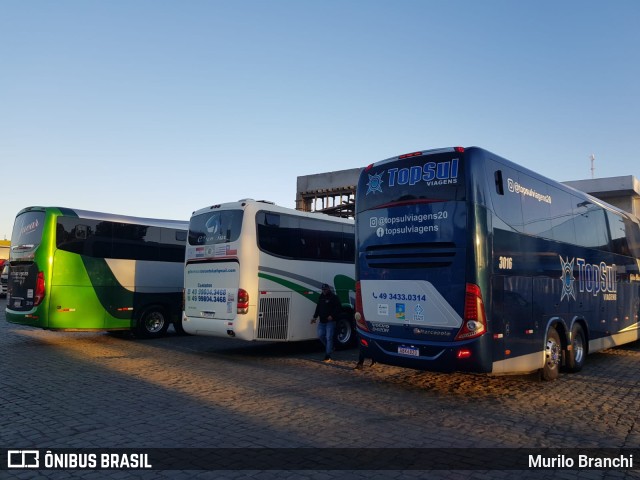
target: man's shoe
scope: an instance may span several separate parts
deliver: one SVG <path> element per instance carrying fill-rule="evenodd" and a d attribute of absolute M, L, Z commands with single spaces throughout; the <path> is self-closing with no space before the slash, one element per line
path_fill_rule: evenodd
<path fill-rule="evenodd" d="M 355 365 L 354 370 L 362 370 L 363 368 L 363 363 L 360 363 L 360 362 Z"/>
<path fill-rule="evenodd" d="M 330 356 L 328 355 L 327 354 L 323 360 L 323 362 L 328 363 L 332 362 L 332 360 Z"/>

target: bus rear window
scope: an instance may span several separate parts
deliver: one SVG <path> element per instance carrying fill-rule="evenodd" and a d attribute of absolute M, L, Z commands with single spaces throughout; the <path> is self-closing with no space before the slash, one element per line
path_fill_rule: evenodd
<path fill-rule="evenodd" d="M 463 166 L 464 154 L 455 152 L 422 155 L 386 162 L 381 162 L 361 174 L 357 192 L 358 198 L 356 202 L 358 211 L 362 211 L 405 203 L 409 204 L 426 202 L 460 200 L 465 200 L 464 171 Z"/>
<path fill-rule="evenodd" d="M 41 211 L 24 212 L 16 217 L 11 239 L 12 251 L 16 252 L 32 250 L 38 247 L 41 242 L 45 217 L 45 213 Z"/>
<path fill-rule="evenodd" d="M 219 210 L 207 212 L 191 218 L 189 228 L 188 241 L 189 245 L 207 245 L 231 242 L 238 239 L 241 231 L 243 212 L 242 210 Z"/>

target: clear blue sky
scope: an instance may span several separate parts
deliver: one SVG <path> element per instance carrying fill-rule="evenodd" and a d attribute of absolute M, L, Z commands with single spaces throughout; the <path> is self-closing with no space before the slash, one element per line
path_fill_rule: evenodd
<path fill-rule="evenodd" d="M 481 146 L 559 181 L 590 178 L 590 154 L 595 154 L 595 176 L 640 175 L 640 155 L 636 147 L 640 133 L 640 1 L 392 0 L 210 0 L 0 1 L 0 161 L 3 181 L 0 190 L 0 238 L 10 238 L 14 215 L 28 205 L 55 205 L 157 218 L 188 219 L 192 211 L 207 205 L 249 197 L 294 207 L 297 176 L 356 167 L 410 151 L 456 145 Z"/>

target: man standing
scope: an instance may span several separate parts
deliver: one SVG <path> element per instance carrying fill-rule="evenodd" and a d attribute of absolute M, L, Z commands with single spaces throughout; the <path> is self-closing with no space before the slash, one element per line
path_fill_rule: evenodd
<path fill-rule="evenodd" d="M 331 290 L 328 284 L 323 284 L 321 293 L 311 323 L 315 323 L 319 317 L 319 321 L 317 331 L 319 339 L 325 347 L 325 355 L 324 362 L 331 362 L 331 354 L 333 350 L 333 342 L 336 320 L 341 311 L 341 305 L 339 299 Z"/>

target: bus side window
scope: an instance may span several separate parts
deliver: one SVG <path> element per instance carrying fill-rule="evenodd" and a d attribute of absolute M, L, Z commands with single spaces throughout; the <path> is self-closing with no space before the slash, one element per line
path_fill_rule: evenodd
<path fill-rule="evenodd" d="M 502 171 L 500 170 L 496 170 L 494 174 L 495 185 L 496 187 L 496 191 L 498 195 L 504 195 L 504 188 L 502 175 Z"/>
<path fill-rule="evenodd" d="M 352 262 L 356 259 L 355 246 L 355 235 L 353 231 L 343 231 L 343 248 L 341 261 L 347 261 Z"/>
<path fill-rule="evenodd" d="M 301 234 L 298 219 L 293 217 L 266 212 L 259 212 L 256 217 L 258 241 L 259 248 L 268 253 L 286 258 L 294 258 L 299 255 L 302 248 Z"/>
<path fill-rule="evenodd" d="M 630 220 L 625 219 L 625 224 L 626 230 L 629 246 L 631 256 L 636 258 L 640 258 L 640 226 L 636 223 Z"/>
<path fill-rule="evenodd" d="M 627 240 L 626 225 L 624 221 L 624 218 L 610 211 L 606 211 L 609 224 L 609 229 L 611 237 L 611 250 L 615 253 L 627 256 L 631 256 L 629 245 Z"/>
<path fill-rule="evenodd" d="M 572 206 L 572 196 L 566 192 L 554 187 L 548 188 L 552 199 L 551 208 L 551 220 L 552 238 L 557 241 L 573 244 L 576 243 L 576 238 L 574 226 L 574 220 Z"/>
<path fill-rule="evenodd" d="M 552 238 L 551 225 L 551 206 L 553 199 L 549 194 L 547 184 L 533 177 L 522 175 L 519 180 L 524 184 L 520 187 L 524 190 L 520 195 L 520 199 L 522 203 L 522 209 L 524 228 L 524 232 L 528 234 L 545 238 Z"/>
<path fill-rule="evenodd" d="M 86 240 L 88 236 L 89 227 L 87 225 L 79 224 L 80 225 L 76 225 L 74 232 L 77 239 Z"/>
<path fill-rule="evenodd" d="M 264 225 L 267 226 L 279 227 L 280 225 L 280 215 L 272 213 L 266 212 L 265 211 L 264 218 Z"/>
<path fill-rule="evenodd" d="M 520 177 L 519 172 L 515 170 L 492 161 L 487 164 L 494 168 L 494 180 L 496 183 L 496 191 L 492 193 L 491 197 L 496 217 L 502 221 L 495 224 L 495 228 L 500 230 L 524 232 L 522 204 L 519 193 L 516 190 L 515 186 L 519 184 Z M 490 181 L 491 175 L 487 169 L 488 179 L 486 180 Z M 502 188 L 498 188 L 498 175 L 500 178 L 500 184 Z"/>
<path fill-rule="evenodd" d="M 577 243 L 582 246 L 590 248 L 595 248 L 606 251 L 610 251 L 610 244 L 607 225 L 605 217 L 604 210 L 587 200 L 583 200 L 577 197 L 573 197 L 574 223 Z"/>

